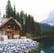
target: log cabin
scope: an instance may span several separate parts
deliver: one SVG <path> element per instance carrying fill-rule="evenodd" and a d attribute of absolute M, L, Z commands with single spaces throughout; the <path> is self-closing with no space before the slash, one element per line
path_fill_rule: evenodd
<path fill-rule="evenodd" d="M 20 32 L 22 29 L 21 25 L 17 20 L 12 17 L 8 18 L 0 18 L 0 37 L 3 36 L 7 36 L 8 40 L 9 39 L 19 38 L 20 36 Z"/>

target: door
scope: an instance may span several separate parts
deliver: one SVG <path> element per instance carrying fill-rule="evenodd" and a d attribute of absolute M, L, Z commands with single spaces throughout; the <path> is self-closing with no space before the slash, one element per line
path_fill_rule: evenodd
<path fill-rule="evenodd" d="M 7 34 L 8 39 L 13 39 L 14 34 L 10 31 L 6 31 L 6 36 Z"/>

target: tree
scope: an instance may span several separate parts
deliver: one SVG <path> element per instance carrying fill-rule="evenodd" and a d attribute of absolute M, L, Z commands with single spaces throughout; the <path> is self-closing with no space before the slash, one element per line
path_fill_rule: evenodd
<path fill-rule="evenodd" d="M 54 26 L 52 26 L 52 30 L 54 31 Z"/>
<path fill-rule="evenodd" d="M 23 24 L 25 24 L 23 22 L 24 18 L 23 20 L 24 16 L 24 12 L 22 11 L 21 11 L 19 16 L 20 18 L 20 20 L 19 20 L 23 28 Z"/>
<path fill-rule="evenodd" d="M 25 16 L 25 30 L 26 32 L 34 34 L 35 33 L 35 29 L 34 20 L 32 16 L 30 15 L 27 16 L 27 13 Z"/>
<path fill-rule="evenodd" d="M 35 25 L 33 17 L 31 15 L 30 25 L 31 23 L 31 33 L 34 34 L 35 34 Z"/>
<path fill-rule="evenodd" d="M 35 24 L 35 33 L 36 35 L 40 35 L 41 33 L 40 24 L 38 22 L 34 22 Z"/>
<path fill-rule="evenodd" d="M 8 0 L 6 8 L 6 17 L 8 18 L 12 16 L 13 16 L 13 10 L 11 5 L 10 0 Z"/>
<path fill-rule="evenodd" d="M 13 16 L 16 20 L 16 9 L 14 4 L 13 15 Z"/>
<path fill-rule="evenodd" d="M 17 11 L 16 16 L 17 21 L 21 22 L 20 21 L 20 16 L 18 12 Z"/>
<path fill-rule="evenodd" d="M 54 26 L 52 26 L 52 35 L 54 35 Z"/>
<path fill-rule="evenodd" d="M 31 32 L 31 28 L 30 19 L 30 15 L 28 15 L 26 19 L 25 26 L 26 26 L 26 30 L 29 34 Z"/>
<path fill-rule="evenodd" d="M 27 24 L 28 21 L 27 18 L 27 14 L 24 14 L 24 22 L 23 29 L 25 33 L 26 33 L 28 29 L 27 26 L 28 22 Z"/>

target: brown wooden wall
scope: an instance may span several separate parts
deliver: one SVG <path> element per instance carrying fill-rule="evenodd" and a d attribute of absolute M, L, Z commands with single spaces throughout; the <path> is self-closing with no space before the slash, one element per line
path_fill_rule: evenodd
<path fill-rule="evenodd" d="M 18 26 L 14 21 L 11 20 L 5 24 L 2 28 L 3 34 L 9 36 L 11 38 L 13 38 L 14 35 L 20 35 L 20 30 Z M 8 24 L 11 23 L 15 23 L 16 30 L 15 28 L 8 28 Z"/>

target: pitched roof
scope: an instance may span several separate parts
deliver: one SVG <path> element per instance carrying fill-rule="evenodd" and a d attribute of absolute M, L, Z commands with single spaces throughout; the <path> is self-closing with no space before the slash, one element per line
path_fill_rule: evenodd
<path fill-rule="evenodd" d="M 20 23 L 15 19 L 12 17 L 8 18 L 0 18 L 0 27 L 1 27 L 5 24 L 10 20 L 11 20 L 11 19 L 15 21 L 20 28 L 21 30 L 22 28 L 22 27 Z"/>
<path fill-rule="evenodd" d="M 6 22 L 9 20 L 6 18 L 0 18 L 0 27 Z"/>

